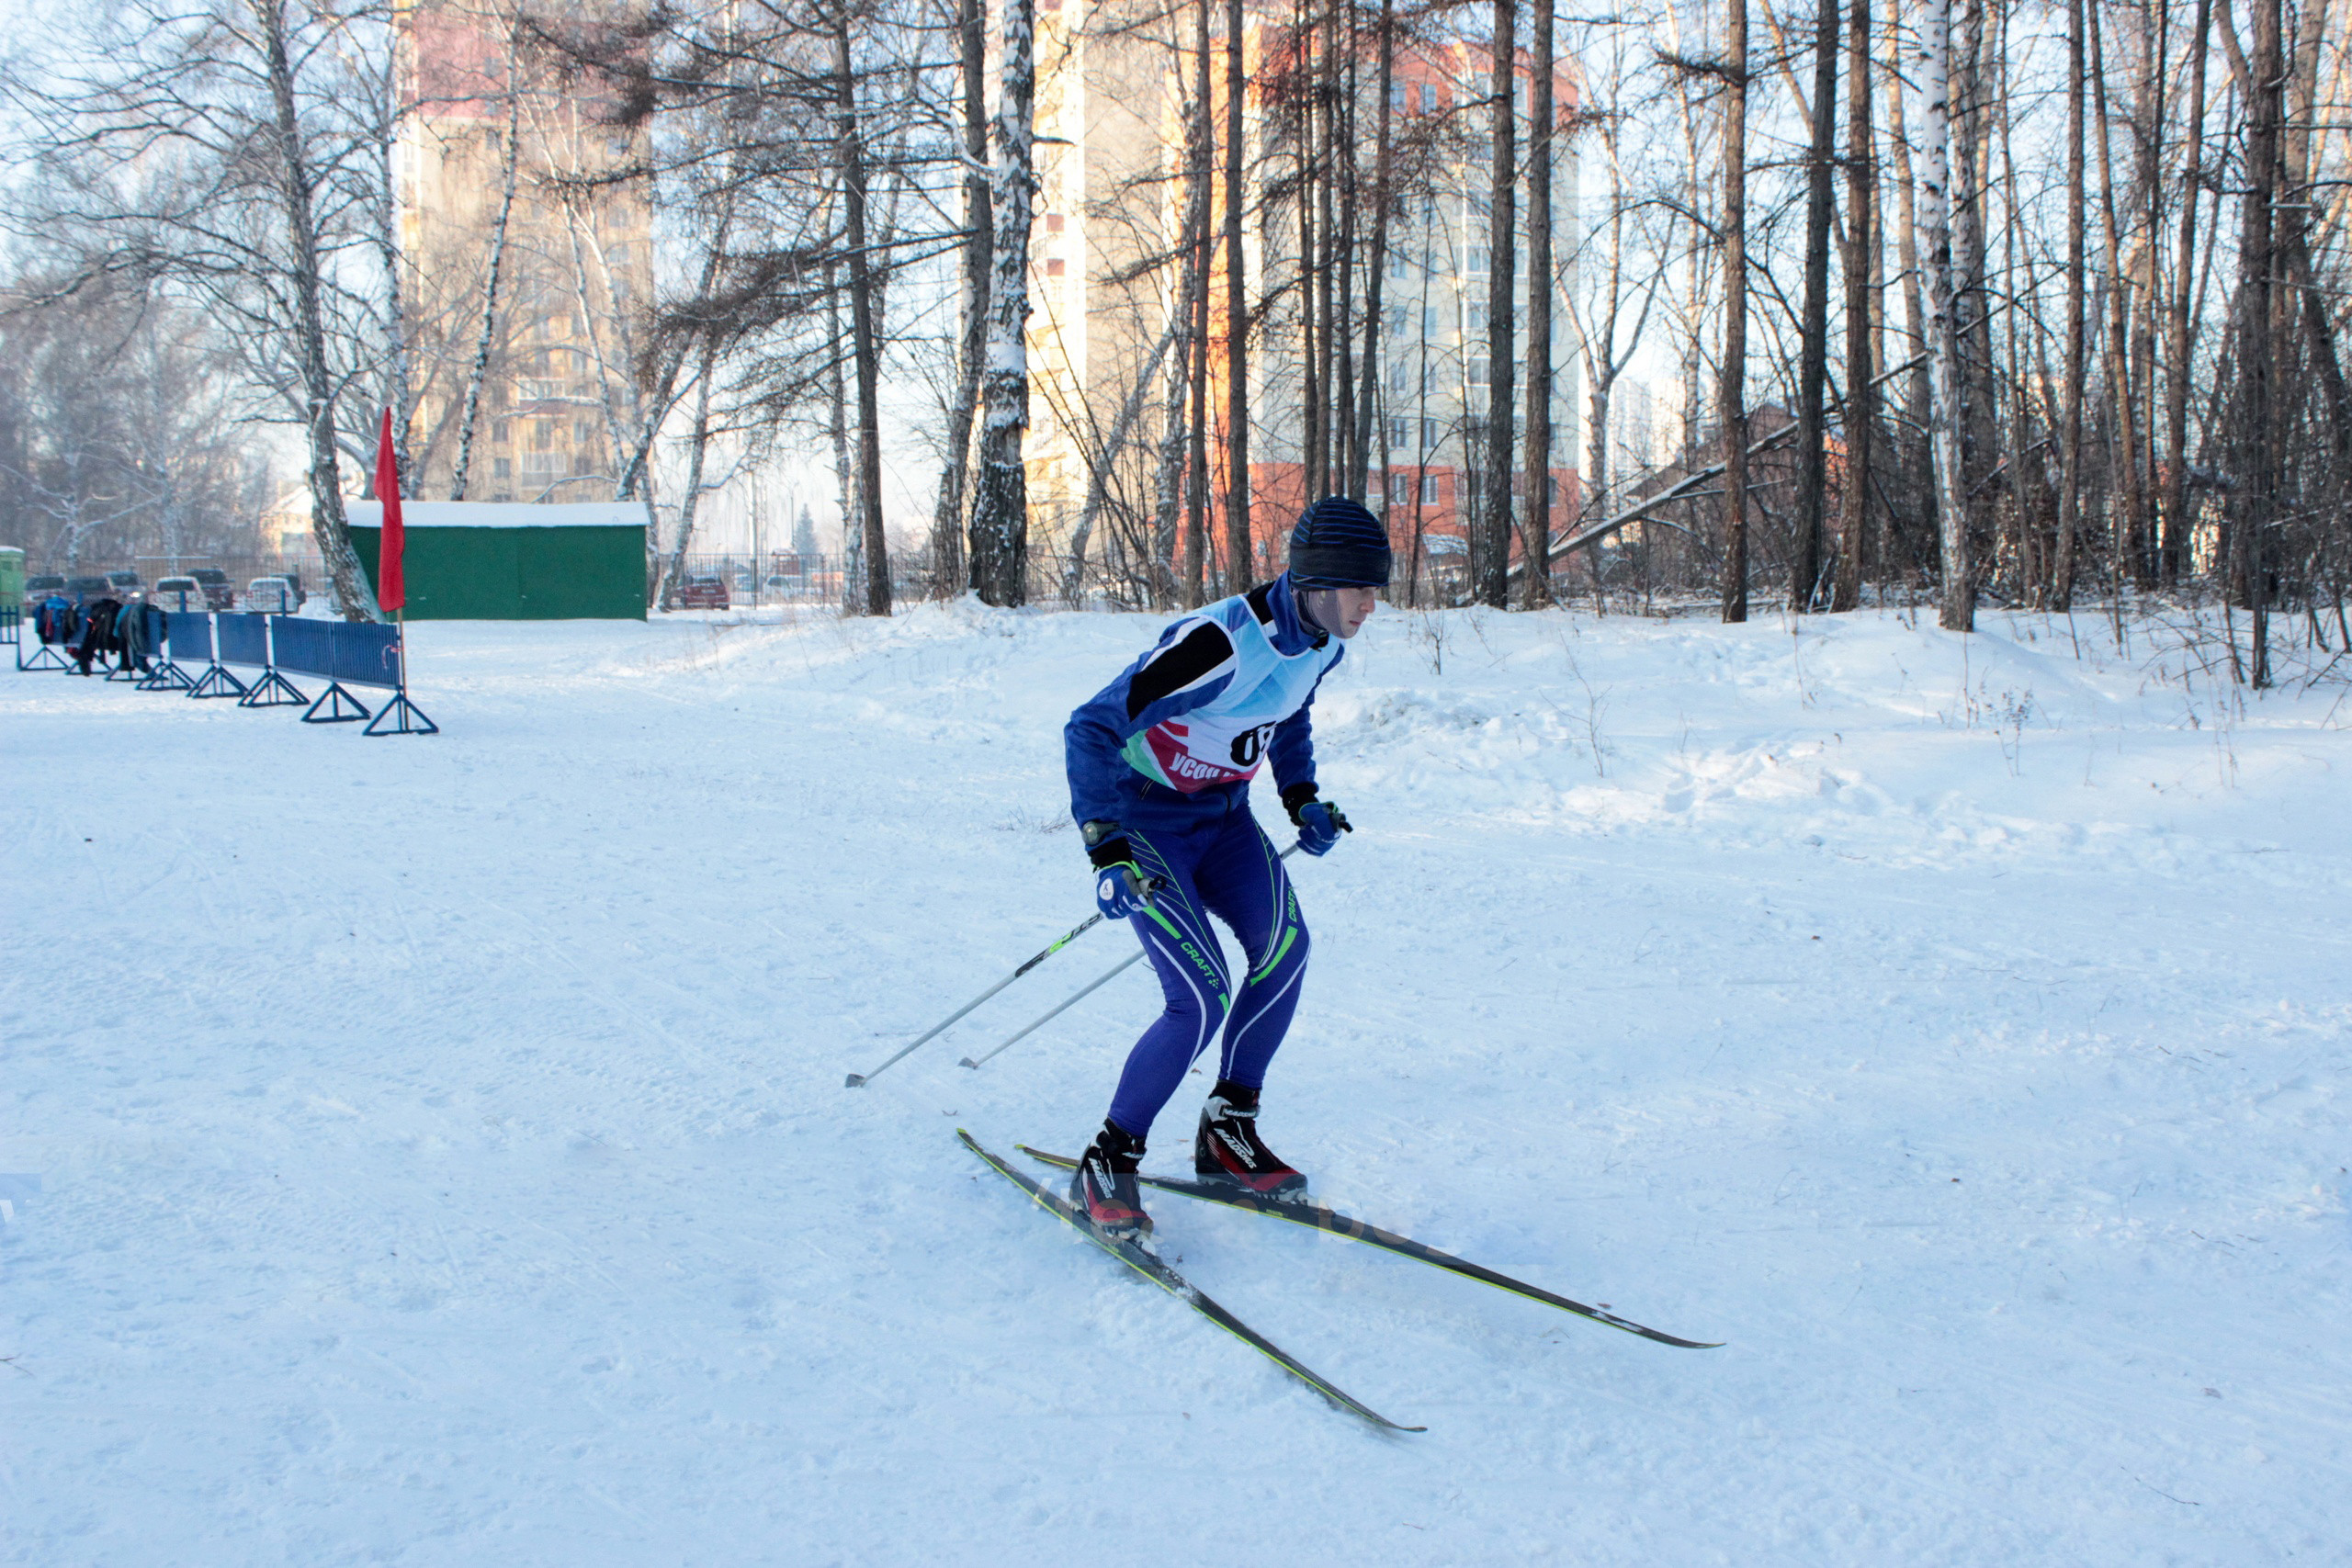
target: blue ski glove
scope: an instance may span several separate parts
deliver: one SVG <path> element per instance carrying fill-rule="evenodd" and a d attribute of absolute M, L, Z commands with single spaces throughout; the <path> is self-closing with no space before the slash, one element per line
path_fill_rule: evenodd
<path fill-rule="evenodd" d="M 1314 785 L 1299 785 L 1284 792 L 1283 802 L 1291 818 L 1299 830 L 1298 847 L 1311 855 L 1321 857 L 1338 843 L 1340 834 L 1352 831 L 1351 825 L 1335 804 L 1317 799 Z"/>
<path fill-rule="evenodd" d="M 1089 856 L 1096 869 L 1095 895 L 1099 912 L 1107 919 L 1124 920 L 1148 908 L 1150 886 L 1136 863 L 1128 839 L 1115 823 L 1090 822 L 1084 827 Z"/>

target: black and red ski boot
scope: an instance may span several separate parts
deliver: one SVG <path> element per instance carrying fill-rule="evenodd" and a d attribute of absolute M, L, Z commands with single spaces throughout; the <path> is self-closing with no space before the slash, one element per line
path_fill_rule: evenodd
<path fill-rule="evenodd" d="M 1098 1232 L 1112 1241 L 1145 1244 L 1154 1224 L 1143 1208 L 1136 1176 L 1146 1144 L 1106 1119 L 1102 1130 L 1083 1154 L 1073 1175 L 1069 1200 Z"/>
<path fill-rule="evenodd" d="M 1219 1079 L 1203 1111 L 1195 1143 L 1195 1170 L 1203 1180 L 1229 1183 L 1270 1198 L 1304 1196 L 1308 1179 L 1272 1153 L 1257 1133 L 1259 1090 Z"/>

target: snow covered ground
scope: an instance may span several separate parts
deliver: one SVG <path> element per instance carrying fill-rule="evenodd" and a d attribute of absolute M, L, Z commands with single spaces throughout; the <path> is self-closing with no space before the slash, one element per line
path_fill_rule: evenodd
<path fill-rule="evenodd" d="M 2234 707 L 2170 637 L 1995 615 L 1968 640 L 1893 613 L 1741 627 L 1576 615 L 1377 616 L 1317 704 L 1322 778 L 1360 831 L 1296 875 L 1317 945 L 1304 1007 L 1269 1089 L 1266 1133 L 1340 1207 L 1721 1350 L 1661 1348 L 1364 1248 L 1171 1197 L 1158 1203 L 1164 1250 L 1203 1287 L 1418 1438 L 1378 1438 L 1030 1208 L 952 1139 L 1080 1145 L 1157 991 L 1140 966 L 978 1073 L 956 1066 L 1125 955 L 1131 938 L 1100 930 L 862 1092 L 841 1087 L 1091 909 L 1060 779 L 1061 719 L 1153 635 L 1152 619 L 951 607 L 877 624 L 431 625 L 415 629 L 417 695 L 446 733 L 400 740 L 52 675 L 0 674 L 0 1543 L 20 1563 L 2011 1563 L 2352 1562 L 2345 1075 L 2352 1066 L 2352 705 L 2335 686 Z M 1148 1164 L 1188 1164 L 1192 1096 L 1170 1106 Z"/>

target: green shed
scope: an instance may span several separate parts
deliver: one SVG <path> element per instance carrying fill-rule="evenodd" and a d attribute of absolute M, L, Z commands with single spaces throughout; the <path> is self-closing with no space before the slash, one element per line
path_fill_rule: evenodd
<path fill-rule="evenodd" d="M 412 619 L 522 619 L 646 618 L 647 547 L 645 511 L 640 503 L 607 502 L 546 504 L 405 501 L 402 504 L 406 615 Z M 381 507 L 378 502 L 347 502 L 352 536 L 372 589 L 377 586 L 380 555 Z"/>
<path fill-rule="evenodd" d="M 0 605 L 17 605 L 22 603 L 26 575 L 24 549 L 13 547 L 0 547 Z"/>

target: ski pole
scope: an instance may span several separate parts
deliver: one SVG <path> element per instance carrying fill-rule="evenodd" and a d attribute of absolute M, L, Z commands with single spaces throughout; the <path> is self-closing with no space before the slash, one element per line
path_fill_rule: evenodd
<path fill-rule="evenodd" d="M 1028 959 L 1004 978 L 865 1074 L 853 1073 L 846 1076 L 845 1088 L 864 1087 L 870 1079 L 944 1032 L 1072 942 L 1102 921 L 1105 917 L 1099 911 Z M 1157 879 L 1147 879 L 1142 889 L 1148 895 L 1161 885 Z"/>
<path fill-rule="evenodd" d="M 1063 1001 L 1052 1010 L 978 1058 L 966 1056 L 957 1065 L 968 1068 L 977 1068 L 1092 993 L 1147 955 L 1140 950 L 1122 963 Z M 1296 843 L 1280 852 L 1278 859 L 1287 859 L 1300 848 Z"/>
<path fill-rule="evenodd" d="M 1140 949 L 1120 964 L 977 1059 L 967 1055 L 958 1065 L 967 1068 L 976 1068 L 1034 1032 L 1144 958 L 1147 954 Z"/>

